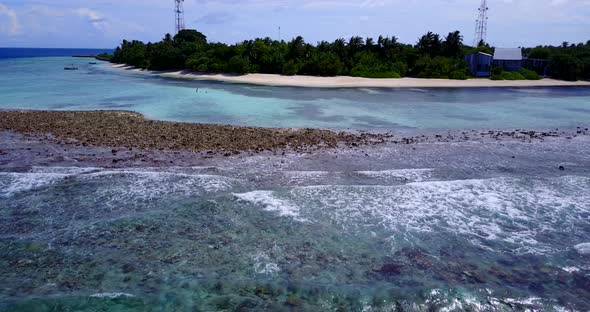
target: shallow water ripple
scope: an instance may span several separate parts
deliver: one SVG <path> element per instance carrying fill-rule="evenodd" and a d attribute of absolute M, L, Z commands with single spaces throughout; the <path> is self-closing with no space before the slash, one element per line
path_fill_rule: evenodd
<path fill-rule="evenodd" d="M 50 307 L 90 311 L 94 309 L 120 307 L 123 311 L 228 310 L 274 310 L 419 311 L 430 310 L 451 311 L 572 310 L 583 311 L 590 307 L 590 257 L 590 177 L 574 174 L 507 175 L 503 168 L 478 178 L 457 178 L 467 167 L 451 172 L 435 163 L 417 168 L 386 168 L 389 159 L 349 167 L 344 156 L 337 170 L 297 170 L 307 160 L 292 158 L 252 158 L 235 167 L 222 160 L 213 166 L 193 167 L 127 168 L 27 167 L 0 172 L 0 275 L 0 311 L 30 310 L 50 311 Z"/>

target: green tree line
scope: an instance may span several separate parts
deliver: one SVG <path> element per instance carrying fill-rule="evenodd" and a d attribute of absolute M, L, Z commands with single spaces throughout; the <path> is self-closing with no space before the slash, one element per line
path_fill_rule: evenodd
<path fill-rule="evenodd" d="M 571 44 L 567 42 L 563 42 L 561 46 L 538 46 L 534 48 L 529 48 L 523 49 L 525 55 L 532 59 L 550 59 L 552 62 L 548 70 L 548 75 L 555 78 L 574 81 L 577 80 L 590 80 L 590 40 L 585 43 Z"/>
<path fill-rule="evenodd" d="M 343 75 L 374 78 L 393 78 L 406 77 L 466 79 L 470 76 L 464 58 L 465 54 L 476 50 L 490 52 L 491 48 L 483 43 L 475 49 L 463 44 L 463 37 L 459 31 L 452 32 L 443 37 L 430 31 L 421 37 L 415 45 L 400 43 L 396 37 L 363 38 L 356 36 L 347 40 L 341 38 L 332 42 L 321 41 L 314 45 L 307 43 L 300 35 L 288 42 L 267 38 L 258 38 L 231 45 L 207 41 L 207 36 L 195 30 L 183 30 L 173 37 L 169 33 L 159 42 L 146 44 L 140 41 L 123 41 L 120 47 L 116 48 L 112 61 L 152 70 L 179 70 L 186 69 L 198 72 L 217 73 L 260 73 L 294 75 L 330 76 Z M 579 56 L 572 56 L 577 60 Z"/>

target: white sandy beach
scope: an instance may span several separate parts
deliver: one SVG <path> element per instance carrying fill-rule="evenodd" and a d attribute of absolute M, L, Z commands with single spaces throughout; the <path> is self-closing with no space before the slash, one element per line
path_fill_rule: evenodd
<path fill-rule="evenodd" d="M 305 76 L 288 76 L 269 74 L 257 74 L 235 75 L 194 73 L 189 71 L 148 71 L 125 65 L 113 64 L 112 67 L 125 70 L 171 78 L 176 78 L 248 84 L 270 86 L 308 87 L 319 88 L 458 88 L 481 87 L 546 87 L 569 86 L 590 86 L 590 81 L 580 81 L 574 82 L 550 79 L 515 81 L 497 81 L 486 79 L 453 80 L 447 79 L 402 78 L 398 79 L 375 79 L 345 76 L 329 77 Z"/>

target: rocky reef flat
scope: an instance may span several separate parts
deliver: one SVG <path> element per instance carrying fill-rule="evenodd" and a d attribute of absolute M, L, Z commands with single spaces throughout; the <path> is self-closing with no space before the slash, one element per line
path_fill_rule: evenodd
<path fill-rule="evenodd" d="M 185 151 L 201 151 L 231 155 L 246 151 L 254 152 L 271 151 L 281 149 L 304 150 L 322 148 L 332 148 L 342 144 L 352 146 L 376 144 L 385 142 L 392 135 L 385 133 L 362 133 L 340 132 L 316 129 L 281 129 L 172 122 L 148 120 L 138 113 L 123 111 L 0 111 L 0 130 L 5 130 L 28 134 L 45 135 L 47 139 L 64 145 L 85 146 L 122 147 L 150 150 Z"/>
<path fill-rule="evenodd" d="M 419 143 L 441 143 L 475 141 L 496 141 L 507 140 L 523 142 L 543 141 L 547 139 L 560 137 L 569 139 L 590 134 L 588 127 L 578 127 L 574 129 L 528 130 L 523 129 L 505 130 L 447 130 L 443 131 L 429 130 L 400 130 L 396 132 L 338 131 L 320 129 L 285 129 L 190 123 L 149 120 L 139 113 L 124 111 L 62 111 L 0 110 L 0 131 L 22 134 L 26 137 L 34 137 L 36 141 L 66 147 L 94 147 L 113 148 L 112 153 L 116 154 L 124 152 L 136 158 L 142 157 L 137 151 L 155 151 L 200 153 L 206 156 L 219 155 L 228 156 L 246 153 L 251 155 L 267 152 L 275 154 L 289 152 L 311 152 L 323 149 L 350 149 L 364 153 L 369 146 L 389 144 L 396 145 L 409 145 Z"/>

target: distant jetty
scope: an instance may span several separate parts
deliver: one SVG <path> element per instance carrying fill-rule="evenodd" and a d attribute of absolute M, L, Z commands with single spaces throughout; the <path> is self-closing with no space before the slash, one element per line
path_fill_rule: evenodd
<path fill-rule="evenodd" d="M 101 55 L 74 55 L 71 57 L 80 58 L 91 58 L 102 61 L 111 61 L 108 58 L 100 56 Z"/>
<path fill-rule="evenodd" d="M 105 57 L 99 56 L 95 56 L 94 58 L 98 60 L 103 61 L 110 62 L 110 59 L 109 59 Z"/>

